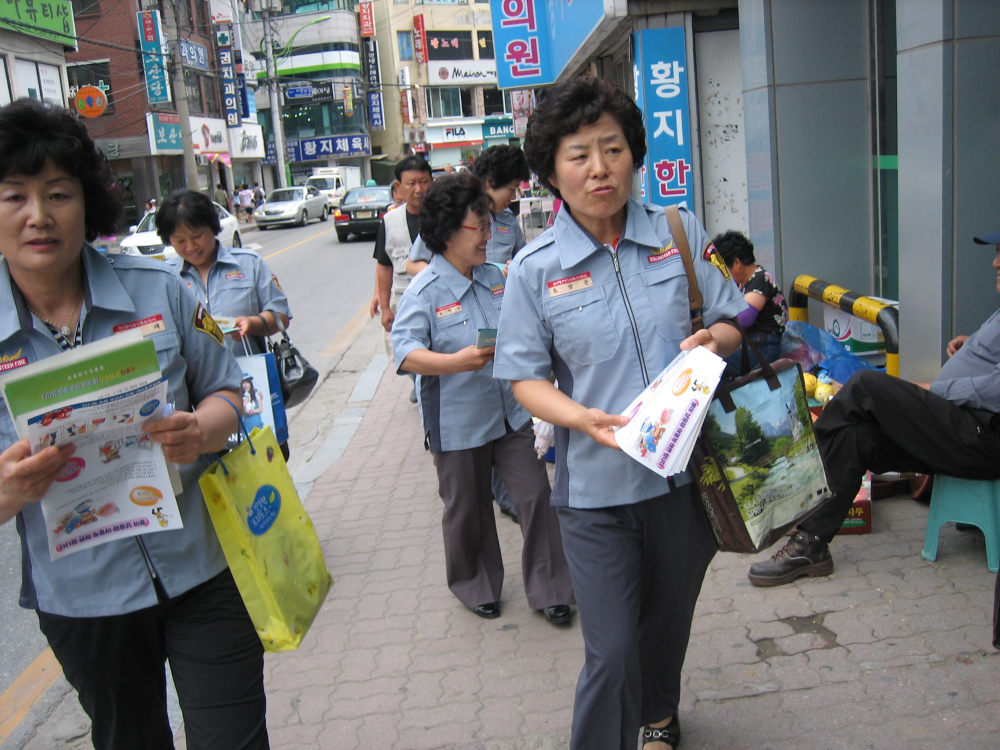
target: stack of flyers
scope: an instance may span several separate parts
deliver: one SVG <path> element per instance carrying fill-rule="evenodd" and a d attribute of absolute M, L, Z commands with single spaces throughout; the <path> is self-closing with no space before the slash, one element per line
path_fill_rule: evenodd
<path fill-rule="evenodd" d="M 615 430 L 617 442 L 622 451 L 661 476 L 670 477 L 685 470 L 725 366 L 725 360 L 700 346 L 689 351 L 681 352 L 622 413 L 630 419 L 628 424 Z"/>

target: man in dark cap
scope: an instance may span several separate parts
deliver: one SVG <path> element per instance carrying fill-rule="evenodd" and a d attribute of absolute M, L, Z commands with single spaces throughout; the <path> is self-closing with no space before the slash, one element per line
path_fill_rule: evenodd
<path fill-rule="evenodd" d="M 958 336 L 947 344 L 948 360 L 933 383 L 912 383 L 875 371 L 862 371 L 853 376 L 828 405 L 814 427 L 833 497 L 816 513 L 804 520 L 772 559 L 751 566 L 748 578 L 757 586 L 774 586 L 788 583 L 801 576 L 821 576 L 833 572 L 833 562 L 828 545 L 845 520 L 867 469 L 878 473 L 896 471 L 929 474 L 941 473 L 961 478 L 983 480 L 1000 479 L 1000 309 L 971 336 Z M 997 255 L 992 264 L 997 273 L 997 288 L 1000 292 L 1000 231 L 973 238 L 978 245 L 997 245 Z"/>

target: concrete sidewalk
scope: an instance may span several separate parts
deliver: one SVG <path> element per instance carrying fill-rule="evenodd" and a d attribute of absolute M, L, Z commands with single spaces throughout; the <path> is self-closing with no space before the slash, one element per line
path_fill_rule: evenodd
<path fill-rule="evenodd" d="M 342 457 L 314 482 L 306 503 L 323 543 L 336 584 L 300 651 L 267 656 L 268 718 L 272 747 L 332 750 L 567 748 L 574 690 L 583 652 L 579 623 L 559 630 L 527 607 L 519 569 L 520 533 L 507 517 L 497 516 L 507 570 L 500 620 L 485 621 L 468 612 L 446 589 L 440 524 L 441 506 L 431 456 L 424 451 L 416 408 L 408 402 L 409 380 L 395 376 L 389 367 Z M 718 555 L 711 566 L 699 603 L 685 671 L 681 713 L 685 748 L 784 750 L 794 748 L 1000 748 L 1000 657 L 990 644 L 994 575 L 987 570 L 982 535 L 944 528 L 936 564 L 921 559 L 927 508 L 903 497 L 874 503 L 875 534 L 840 537 L 833 543 L 836 575 L 772 589 L 756 589 L 746 580 L 746 566 L 767 556 Z"/>

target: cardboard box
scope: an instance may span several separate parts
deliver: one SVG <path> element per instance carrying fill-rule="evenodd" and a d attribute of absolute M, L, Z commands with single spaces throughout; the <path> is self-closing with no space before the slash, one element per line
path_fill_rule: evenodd
<path fill-rule="evenodd" d="M 867 534 L 872 532 L 871 473 L 867 472 L 861 488 L 852 505 L 843 524 L 837 533 L 838 535 L 853 534 Z"/>

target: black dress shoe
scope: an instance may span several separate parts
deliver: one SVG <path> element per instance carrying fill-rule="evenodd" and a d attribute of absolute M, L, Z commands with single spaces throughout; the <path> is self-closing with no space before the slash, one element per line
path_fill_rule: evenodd
<path fill-rule="evenodd" d="M 500 615 L 500 608 L 498 602 L 495 602 L 476 606 L 471 609 L 475 614 L 485 619 L 497 619 Z"/>
<path fill-rule="evenodd" d="M 569 605 L 554 605 L 556 606 L 547 607 L 542 610 L 542 613 L 549 622 L 556 625 L 562 625 L 570 622 L 572 615 L 572 611 Z"/>

